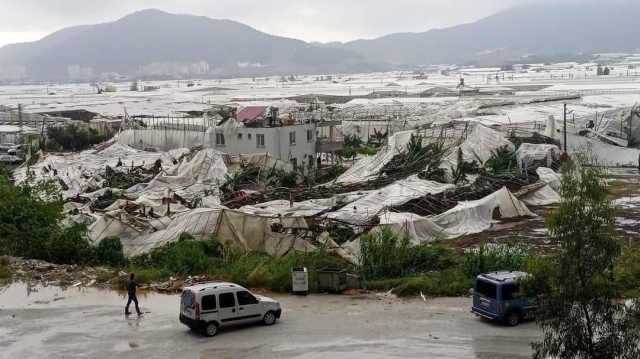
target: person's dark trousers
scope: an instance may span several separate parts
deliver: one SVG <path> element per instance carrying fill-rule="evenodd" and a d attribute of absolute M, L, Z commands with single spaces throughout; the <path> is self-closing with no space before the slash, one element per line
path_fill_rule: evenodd
<path fill-rule="evenodd" d="M 134 302 L 136 310 L 136 311 L 139 315 L 141 312 L 139 308 L 138 301 L 136 295 L 134 294 L 129 293 L 128 298 L 128 300 L 125 311 L 127 313 L 129 313 L 129 307 L 132 301 Z"/>

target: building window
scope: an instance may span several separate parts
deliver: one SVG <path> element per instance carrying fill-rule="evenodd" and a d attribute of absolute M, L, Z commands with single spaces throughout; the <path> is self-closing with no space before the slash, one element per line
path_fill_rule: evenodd
<path fill-rule="evenodd" d="M 243 134 L 242 133 L 238 133 L 237 135 L 237 139 L 240 140 L 244 139 L 243 138 Z"/>
<path fill-rule="evenodd" d="M 256 137 L 256 143 L 257 147 L 262 148 L 266 147 L 265 146 L 265 141 L 264 134 L 257 134 Z"/>
<path fill-rule="evenodd" d="M 252 136 L 249 132 L 248 136 L 248 140 L 251 140 L 252 138 Z"/>
<path fill-rule="evenodd" d="M 289 132 L 289 141 L 290 145 L 295 145 L 296 143 L 296 132 Z"/>
<path fill-rule="evenodd" d="M 309 142 L 313 141 L 313 130 L 307 130 L 307 141 Z"/>
<path fill-rule="evenodd" d="M 216 133 L 216 143 L 215 141 L 216 146 L 225 146 L 225 141 L 224 134 L 220 133 Z"/>
<path fill-rule="evenodd" d="M 294 171 L 297 170 L 297 158 L 291 158 L 290 161 L 293 165 L 294 169 Z"/>

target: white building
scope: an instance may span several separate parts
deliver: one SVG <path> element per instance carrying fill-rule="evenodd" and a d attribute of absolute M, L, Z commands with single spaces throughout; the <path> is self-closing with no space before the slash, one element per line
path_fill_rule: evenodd
<path fill-rule="evenodd" d="M 316 157 L 316 124 L 303 124 L 289 126 L 256 128 L 238 127 L 234 133 L 215 133 L 214 146 L 210 146 L 222 152 L 230 154 L 266 153 L 279 159 L 292 162 L 294 166 L 307 165 L 315 165 L 314 161 Z"/>
<path fill-rule="evenodd" d="M 216 149 L 222 152 L 233 155 L 243 154 L 266 153 L 279 159 L 292 162 L 295 166 L 308 165 L 315 165 L 317 136 L 316 135 L 316 123 L 274 127 L 238 127 L 231 131 L 227 131 L 221 126 L 214 131 L 203 132 L 193 131 L 186 131 L 171 129 L 146 129 L 124 130 L 119 137 L 120 142 L 139 149 L 152 146 L 166 151 L 177 148 L 191 148 L 195 146 L 202 146 Z"/>

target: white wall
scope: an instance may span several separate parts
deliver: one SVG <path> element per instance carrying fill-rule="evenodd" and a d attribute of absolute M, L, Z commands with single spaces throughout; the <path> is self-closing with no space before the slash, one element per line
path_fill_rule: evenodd
<path fill-rule="evenodd" d="M 120 142 L 138 149 L 143 149 L 150 146 L 157 147 L 165 151 L 176 148 L 191 148 L 195 146 L 201 146 L 214 148 L 222 152 L 234 155 L 240 154 L 265 153 L 277 158 L 288 161 L 293 158 L 297 159 L 298 166 L 308 162 L 311 155 L 311 161 L 315 161 L 316 153 L 316 124 L 306 124 L 302 125 L 265 128 L 250 128 L 240 127 L 233 133 L 225 134 L 225 146 L 216 146 L 216 133 L 210 133 L 191 131 L 145 129 L 139 130 L 128 130 L 122 131 L 119 138 Z M 257 134 L 263 134 L 265 138 L 265 147 L 257 147 Z M 294 146 L 289 143 L 289 132 L 296 132 L 296 142 Z M 311 131 L 313 137 L 312 141 L 307 141 L 307 130 Z M 242 139 L 238 139 L 238 134 L 242 134 Z"/>

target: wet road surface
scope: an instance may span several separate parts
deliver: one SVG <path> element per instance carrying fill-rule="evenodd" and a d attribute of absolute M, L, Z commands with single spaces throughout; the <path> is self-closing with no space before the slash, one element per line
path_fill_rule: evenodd
<path fill-rule="evenodd" d="M 412 299 L 388 299 L 371 294 L 349 295 L 311 295 L 304 298 L 287 295 L 271 295 L 283 305 L 283 315 L 278 323 L 270 327 L 249 325 L 223 330 L 214 338 L 206 338 L 179 323 L 178 318 L 179 295 L 140 294 L 141 309 L 147 313 L 141 317 L 124 315 L 125 298 L 123 294 L 89 288 L 34 288 L 18 283 L 0 289 L 0 358 L 218 358 L 493 358 L 530 358 L 530 343 L 541 336 L 533 322 L 526 322 L 515 328 L 498 325 L 475 317 L 469 312 L 470 298 Z"/>

